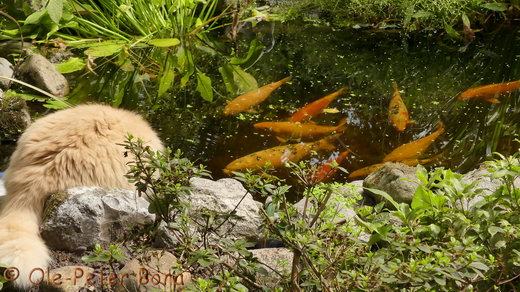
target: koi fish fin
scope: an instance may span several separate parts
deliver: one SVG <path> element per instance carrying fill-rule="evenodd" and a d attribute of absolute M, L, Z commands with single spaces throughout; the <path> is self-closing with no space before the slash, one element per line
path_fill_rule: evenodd
<path fill-rule="evenodd" d="M 488 98 L 484 100 L 491 103 L 493 103 L 497 104 L 502 103 L 496 98 Z"/>
<path fill-rule="evenodd" d="M 249 110 L 245 110 L 245 112 L 253 114 L 258 113 L 258 111 L 253 109 L 247 109 Z"/>
<path fill-rule="evenodd" d="M 326 108 L 321 112 L 326 113 L 330 113 L 332 114 L 341 112 L 336 108 Z"/>
<path fill-rule="evenodd" d="M 284 143 L 285 143 L 289 140 L 287 139 L 285 139 L 281 137 L 277 136 L 275 137 L 279 142 Z"/>
<path fill-rule="evenodd" d="M 323 143 L 320 145 L 320 149 L 323 150 L 335 150 L 336 148 L 336 146 L 332 143 L 342 135 L 338 133 L 327 137 L 320 140 Z"/>
<path fill-rule="evenodd" d="M 409 120 L 408 122 L 407 120 L 407 124 L 417 124 L 417 122 L 413 120 Z"/>
<path fill-rule="evenodd" d="M 349 118 L 342 118 L 339 122 L 337 126 L 338 128 L 345 125 L 346 123 L 347 125 L 348 119 Z"/>

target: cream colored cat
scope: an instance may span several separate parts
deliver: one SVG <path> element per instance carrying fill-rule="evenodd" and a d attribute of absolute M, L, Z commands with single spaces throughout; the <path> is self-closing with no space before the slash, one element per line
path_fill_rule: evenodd
<path fill-rule="evenodd" d="M 100 186 L 106 188 L 134 189 L 124 176 L 128 168 L 126 164 L 130 158 L 124 158 L 124 148 L 117 144 L 123 142 L 128 133 L 141 139 L 154 150 L 163 150 L 162 143 L 150 126 L 139 116 L 131 112 L 102 105 L 83 105 L 70 109 L 62 110 L 39 119 L 29 127 L 19 140 L 15 151 L 11 157 L 9 166 L 5 173 L 4 180 L 7 194 L 4 205 L 0 213 L 0 263 L 17 268 L 20 272 L 16 285 L 20 287 L 27 287 L 31 285 L 29 277 L 31 270 L 38 267 L 45 269 L 50 259 L 48 250 L 39 234 L 39 227 L 43 208 L 46 200 L 51 193 L 79 186 Z"/>

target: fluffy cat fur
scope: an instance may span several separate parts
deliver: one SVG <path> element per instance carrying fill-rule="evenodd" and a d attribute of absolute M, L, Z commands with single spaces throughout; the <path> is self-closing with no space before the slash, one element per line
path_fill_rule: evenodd
<path fill-rule="evenodd" d="M 143 140 L 145 144 L 156 150 L 163 150 L 161 141 L 149 125 L 139 116 L 131 112 L 102 105 L 83 105 L 56 112 L 39 119 L 28 128 L 19 139 L 16 150 L 11 157 L 9 166 L 5 173 L 4 181 L 6 189 L 6 196 L 0 214 L 0 263 L 19 269 L 20 275 L 14 285 L 24 288 L 32 285 L 29 279 L 30 270 L 38 267 L 45 270 L 50 260 L 49 252 L 38 232 L 43 208 L 47 198 L 52 193 L 80 186 L 99 186 L 107 188 L 135 189 L 124 176 L 128 168 L 126 164 L 131 157 L 124 158 L 124 148 L 117 144 L 123 142 L 128 133 Z"/>

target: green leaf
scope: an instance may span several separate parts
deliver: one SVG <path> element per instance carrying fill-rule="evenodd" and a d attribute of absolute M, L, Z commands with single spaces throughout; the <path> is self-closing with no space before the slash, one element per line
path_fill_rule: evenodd
<path fill-rule="evenodd" d="M 490 226 L 488 229 L 489 234 L 492 236 L 493 236 L 497 233 L 504 233 L 504 230 L 501 228 L 497 226 Z"/>
<path fill-rule="evenodd" d="M 255 78 L 250 74 L 244 71 L 238 66 L 232 66 L 233 68 L 233 80 L 236 86 L 238 87 L 239 91 L 238 93 L 245 93 L 254 90 L 258 88 L 258 84 Z"/>
<path fill-rule="evenodd" d="M 46 7 L 50 17 L 55 24 L 59 24 L 60 21 L 62 17 L 64 0 L 49 0 L 49 1 Z"/>
<path fill-rule="evenodd" d="M 170 69 L 162 73 L 159 79 L 159 83 L 158 94 L 159 98 L 161 96 L 168 90 L 172 87 L 175 76 L 175 72 L 173 68 L 168 68 Z"/>
<path fill-rule="evenodd" d="M 122 44 L 107 44 L 109 45 L 99 46 L 95 46 L 91 47 L 85 51 L 83 53 L 92 57 L 103 57 L 110 56 L 117 53 L 121 51 L 124 45 Z"/>
<path fill-rule="evenodd" d="M 248 52 L 245 58 L 241 58 L 235 57 L 231 59 L 229 63 L 232 65 L 241 65 L 245 67 L 248 67 L 256 62 L 261 55 L 264 47 L 255 39 L 250 43 L 249 47 Z"/>
<path fill-rule="evenodd" d="M 46 9 L 42 9 L 39 11 L 37 11 L 33 13 L 26 18 L 24 22 L 24 25 L 37 24 L 39 24 L 43 17 L 47 14 L 47 10 Z"/>
<path fill-rule="evenodd" d="M 416 12 L 411 16 L 414 18 L 427 18 L 433 16 L 434 14 L 430 12 L 422 10 Z"/>
<path fill-rule="evenodd" d="M 473 262 L 469 265 L 471 267 L 479 270 L 486 271 L 490 268 L 489 267 L 483 263 L 479 262 L 475 262 L 477 261 Z"/>
<path fill-rule="evenodd" d="M 231 65 L 227 64 L 226 64 L 218 69 L 221 74 L 226 88 L 229 93 L 234 96 L 237 95 L 238 88 L 235 83 L 233 79 L 233 69 Z"/>
<path fill-rule="evenodd" d="M 199 91 L 204 100 L 211 102 L 213 99 L 213 94 L 211 82 L 211 79 L 203 73 L 199 72 L 197 72 L 197 91 Z"/>
<path fill-rule="evenodd" d="M 70 107 L 69 105 L 61 100 L 52 99 L 48 99 L 46 103 L 46 104 L 43 105 L 44 107 L 52 109 L 65 109 Z"/>
<path fill-rule="evenodd" d="M 467 15 L 464 12 L 461 17 L 462 17 L 463 25 L 469 28 L 471 24 L 469 19 Z"/>
<path fill-rule="evenodd" d="M 499 3 L 496 2 L 492 3 L 486 3 L 481 6 L 483 7 L 490 10 L 498 12 L 502 12 L 507 10 L 507 4 L 503 3 Z"/>
<path fill-rule="evenodd" d="M 83 59 L 75 57 L 71 57 L 73 58 L 70 58 L 66 61 L 55 65 L 59 72 L 63 74 L 69 73 L 81 70 L 84 68 L 86 63 Z"/>
<path fill-rule="evenodd" d="M 163 39 L 153 39 L 148 41 L 147 43 L 156 47 L 171 47 L 176 46 L 180 44 L 180 40 L 176 38 L 167 38 Z"/>
<path fill-rule="evenodd" d="M 463 40 L 463 37 L 451 26 L 447 24 L 446 23 L 444 27 L 446 32 L 450 37 L 451 37 L 458 40 Z"/>
<path fill-rule="evenodd" d="M 396 209 L 398 209 L 399 205 L 390 195 L 383 191 L 377 189 L 369 188 L 365 188 L 367 187 L 363 188 L 377 195 L 381 196 L 391 203 L 395 208 Z"/>

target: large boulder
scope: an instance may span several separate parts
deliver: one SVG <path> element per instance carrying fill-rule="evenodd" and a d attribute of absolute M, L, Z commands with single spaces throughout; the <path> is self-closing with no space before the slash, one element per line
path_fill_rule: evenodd
<path fill-rule="evenodd" d="M 90 247 L 96 243 L 106 244 L 120 240 L 125 234 L 127 228 L 143 223 L 154 221 L 154 216 L 148 212 L 148 202 L 143 198 L 137 196 L 134 192 L 126 190 L 107 190 L 97 187 L 81 187 L 70 189 L 64 193 L 53 194 L 47 203 L 44 215 L 44 219 L 40 230 L 43 237 L 50 248 L 69 251 L 82 250 Z"/>
<path fill-rule="evenodd" d="M 492 174 L 484 163 L 478 168 L 463 175 L 462 179 L 468 183 L 475 183 L 474 189 L 480 189 L 481 192 L 467 203 L 467 207 L 472 207 L 483 199 L 484 197 L 493 193 L 502 185 L 502 181 L 499 179 L 495 179 L 491 178 Z M 516 188 L 520 188 L 520 177 L 517 177 L 513 183 Z"/>
<path fill-rule="evenodd" d="M 261 228 L 262 220 L 259 212 L 262 204 L 254 200 L 251 195 L 242 185 L 240 182 L 234 179 L 227 178 L 216 181 L 202 178 L 194 178 L 190 179 L 191 189 L 189 197 L 190 209 L 189 216 L 193 221 L 202 222 L 206 221 L 200 216 L 206 211 L 217 214 L 226 214 L 235 213 L 213 232 L 231 239 L 244 239 L 254 242 L 258 242 L 261 238 L 259 231 Z M 158 247 L 170 247 L 177 245 L 177 239 L 173 234 L 166 226 L 162 226 L 159 232 L 159 236 L 156 243 Z M 195 232 L 201 231 L 198 226 L 194 224 L 190 228 Z"/>
<path fill-rule="evenodd" d="M 387 192 L 397 203 L 411 203 L 418 184 L 418 180 L 416 177 L 417 168 L 400 163 L 388 162 L 364 179 L 363 187 L 376 189 Z M 386 201 L 380 196 L 376 195 L 372 195 L 375 201 L 377 202 Z M 387 207 L 391 207 L 390 206 L 387 202 Z"/>
<path fill-rule="evenodd" d="M 56 69 L 55 65 L 50 62 L 44 57 L 38 54 L 33 54 L 26 58 L 19 68 L 19 76 L 25 81 L 58 97 L 62 97 L 68 94 L 69 90 L 69 86 L 65 77 Z"/>

